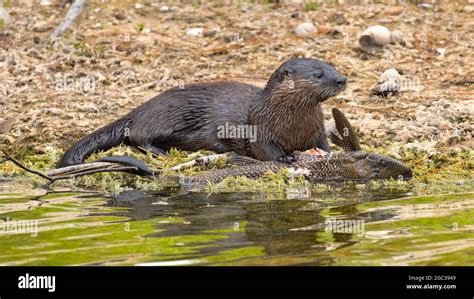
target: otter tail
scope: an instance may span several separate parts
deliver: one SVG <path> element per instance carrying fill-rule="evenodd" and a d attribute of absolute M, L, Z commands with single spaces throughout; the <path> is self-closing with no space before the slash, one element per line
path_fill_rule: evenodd
<path fill-rule="evenodd" d="M 64 167 L 83 163 L 86 158 L 93 153 L 99 150 L 107 150 L 122 143 L 125 138 L 125 131 L 129 124 L 129 120 L 125 119 L 120 119 L 84 137 L 67 150 L 59 162 L 57 167 Z"/>

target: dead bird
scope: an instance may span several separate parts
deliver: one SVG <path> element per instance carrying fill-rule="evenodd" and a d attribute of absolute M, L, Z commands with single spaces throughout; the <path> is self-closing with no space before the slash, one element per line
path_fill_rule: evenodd
<path fill-rule="evenodd" d="M 274 172 L 285 170 L 294 175 L 302 175 L 309 180 L 320 181 L 359 180 L 386 179 L 393 178 L 406 180 L 412 177 L 412 170 L 402 163 L 390 157 L 378 154 L 366 152 L 361 149 L 358 139 L 352 126 L 342 112 L 338 108 L 333 108 L 332 112 L 335 122 L 335 132 L 331 130 L 328 134 L 333 143 L 346 151 L 329 153 L 319 151 L 295 152 L 296 161 L 290 164 L 276 161 L 260 161 L 246 157 L 229 155 L 231 159 L 245 165 L 209 171 L 193 176 L 164 176 L 159 179 L 171 179 L 184 188 L 203 189 L 210 183 L 218 183 L 226 178 L 242 176 L 250 178 L 257 178 L 269 171 Z M 93 162 L 56 169 L 43 176 L 53 182 L 57 180 L 101 172 L 121 171 L 143 176 L 152 176 L 161 174 L 161 170 L 152 170 L 143 162 L 131 157 L 119 156 L 112 156 Z"/>

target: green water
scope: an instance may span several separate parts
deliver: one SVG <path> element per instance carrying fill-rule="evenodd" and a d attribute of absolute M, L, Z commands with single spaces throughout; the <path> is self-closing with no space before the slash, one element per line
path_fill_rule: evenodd
<path fill-rule="evenodd" d="M 0 265 L 474 265 L 474 195 L 470 182 L 447 192 L 442 188 L 424 192 L 411 187 L 402 190 L 386 187 L 371 188 L 352 185 L 346 185 L 310 194 L 293 192 L 286 198 L 272 198 L 266 194 L 240 193 L 218 194 L 167 192 L 153 193 L 127 192 L 115 197 L 105 196 L 98 193 L 47 193 L 42 189 L 22 190 L 4 181 L 0 186 Z M 344 227 L 337 227 L 342 222 Z"/>

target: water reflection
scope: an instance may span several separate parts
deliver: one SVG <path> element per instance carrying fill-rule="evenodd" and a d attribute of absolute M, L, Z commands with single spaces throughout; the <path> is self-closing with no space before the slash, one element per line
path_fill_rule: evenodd
<path fill-rule="evenodd" d="M 0 193 L 0 220 L 9 219 L 19 220 L 38 219 L 40 233 L 34 238 L 18 232 L 0 236 L 0 265 L 155 265 L 166 266 L 189 265 L 343 265 L 406 264 L 418 262 L 426 264 L 463 264 L 474 245 L 473 218 L 473 195 L 467 191 L 457 194 L 415 197 L 411 186 L 402 190 L 389 187 L 375 187 L 350 184 L 334 184 L 329 187 L 308 189 L 283 192 L 291 198 L 282 199 L 281 194 L 235 193 L 208 194 L 168 190 L 152 193 L 129 191 L 115 197 L 106 197 L 97 193 L 56 193 L 33 195 Z M 353 223 L 362 225 L 338 228 L 339 222 L 344 225 Z M 431 254 L 420 254 L 418 247 Z M 456 232 L 451 228 L 456 223 Z"/>
<path fill-rule="evenodd" d="M 266 200 L 261 198 L 258 194 L 248 193 L 222 193 L 209 195 L 205 193 L 188 193 L 182 194 L 178 192 L 168 193 L 163 192 L 152 194 L 142 193 L 134 191 L 109 200 L 108 205 L 116 207 L 125 207 L 130 208 L 119 214 L 135 220 L 140 220 L 154 218 L 178 217 L 184 220 L 177 223 L 168 223 L 162 221 L 159 225 L 164 231 L 146 236 L 153 238 L 214 234 L 225 234 L 226 238 L 217 240 L 210 246 L 205 246 L 194 253 L 195 257 L 211 256 L 223 251 L 250 246 L 262 247 L 266 256 L 285 256 L 304 253 L 308 251 L 313 252 L 326 250 L 328 245 L 327 240 L 319 237 L 318 233 L 325 233 L 325 221 L 328 216 L 342 216 L 347 219 L 363 219 L 367 221 L 380 220 L 380 216 L 373 218 L 369 215 L 359 215 L 356 204 L 361 202 L 399 198 L 405 196 L 410 193 L 400 191 L 388 193 L 380 191 L 372 193 L 360 192 L 353 186 L 341 186 L 338 192 L 332 191 L 314 192 L 310 198 L 301 199 L 280 199 Z M 332 243 L 346 246 L 354 243 L 351 233 L 334 233 Z M 327 215 L 320 215 L 324 209 Z"/>

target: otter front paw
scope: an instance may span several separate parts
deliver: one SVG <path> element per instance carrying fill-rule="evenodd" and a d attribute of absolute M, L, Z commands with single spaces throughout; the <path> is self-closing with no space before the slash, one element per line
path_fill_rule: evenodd
<path fill-rule="evenodd" d="M 283 155 L 277 158 L 277 161 L 280 162 L 290 164 L 297 161 L 299 156 L 292 154 L 290 155 Z"/>

